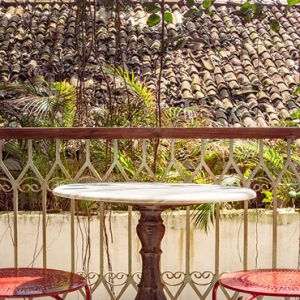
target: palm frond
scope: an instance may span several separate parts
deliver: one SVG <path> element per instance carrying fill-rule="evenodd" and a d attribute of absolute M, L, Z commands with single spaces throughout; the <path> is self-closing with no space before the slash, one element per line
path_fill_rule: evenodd
<path fill-rule="evenodd" d="M 40 95 L 40 92 L 38 88 L 30 84 L 9 83 L 0 83 L 0 90 L 5 91 L 10 91 L 14 92 L 18 94 L 29 95 Z"/>
<path fill-rule="evenodd" d="M 205 204 L 200 204 L 198 205 L 194 208 L 192 216 L 192 220 L 193 220 L 195 225 L 197 226 L 206 233 L 208 232 L 209 226 L 209 225 L 214 223 L 215 211 L 215 204 L 209 203 L 203 203 Z"/>
<path fill-rule="evenodd" d="M 3 147 L 4 159 L 6 162 L 9 158 L 13 158 L 15 160 L 19 163 L 24 163 L 24 157 L 26 157 L 27 147 L 27 145 L 26 141 L 22 140 L 10 140 L 6 142 L 5 142 Z"/>
<path fill-rule="evenodd" d="M 133 93 L 141 99 L 142 99 L 149 109 L 153 110 L 155 106 L 155 98 L 154 93 L 151 89 L 147 88 L 145 84 L 136 79 L 134 72 L 129 73 L 129 71 L 121 67 L 117 67 L 119 68 L 111 68 L 110 67 L 109 72 L 116 75 L 121 79 L 125 80 L 125 81 L 127 85 L 130 89 L 132 93 Z"/>
<path fill-rule="evenodd" d="M 11 100 L 3 100 L 3 102 L 13 106 L 28 116 L 44 123 L 48 120 L 52 122 L 52 126 L 57 126 L 68 127 L 72 125 L 74 120 L 76 108 L 76 89 L 71 85 L 65 81 L 61 82 L 47 82 L 41 79 L 38 86 L 26 84 L 0 84 L 0 90 L 8 90 L 16 92 L 19 96 L 18 98 Z"/>

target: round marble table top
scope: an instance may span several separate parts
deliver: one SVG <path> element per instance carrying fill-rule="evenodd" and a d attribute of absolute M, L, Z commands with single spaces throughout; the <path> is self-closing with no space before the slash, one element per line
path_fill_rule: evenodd
<path fill-rule="evenodd" d="M 256 194 L 253 190 L 245 188 L 203 184 L 173 183 L 145 183 L 127 182 L 125 183 L 85 183 L 64 185 L 56 187 L 53 191 L 54 195 L 67 198 L 82 200 L 92 200 L 110 203 L 122 203 L 132 205 L 149 205 L 172 206 L 182 206 L 203 203 L 241 201 L 249 200 L 255 198 Z"/>

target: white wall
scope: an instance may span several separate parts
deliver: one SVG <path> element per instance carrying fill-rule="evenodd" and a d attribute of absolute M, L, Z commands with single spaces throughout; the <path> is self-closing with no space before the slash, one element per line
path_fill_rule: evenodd
<path fill-rule="evenodd" d="M 243 253 L 243 216 L 241 211 L 223 212 L 220 229 L 220 264 L 221 272 L 242 269 L 243 265 L 242 259 Z M 186 263 L 185 228 L 186 217 L 184 212 L 177 211 L 172 214 L 167 212 L 163 217 L 166 228 L 166 232 L 162 245 L 163 252 L 161 265 L 162 271 L 185 272 Z M 271 212 L 255 211 L 250 211 L 249 216 L 249 268 L 267 268 L 272 266 L 272 216 Z M 69 270 L 71 265 L 70 252 L 70 215 L 53 214 L 48 216 L 47 223 L 47 253 L 48 267 Z M 42 240 L 42 218 L 38 213 L 26 214 L 20 213 L 19 220 L 19 258 L 20 266 L 25 267 L 29 266 L 42 267 L 42 260 L 41 244 Z M 298 262 L 299 227 L 299 217 L 298 213 L 286 210 L 279 213 L 278 222 L 278 267 L 289 268 L 297 268 Z M 114 272 L 128 272 L 128 222 L 127 213 L 115 213 L 111 215 L 112 242 L 108 229 L 109 242 L 108 246 Z M 190 232 L 190 271 L 214 271 L 214 250 L 215 240 L 213 226 L 207 235 L 192 225 Z M 13 243 L 12 239 L 13 231 L 12 214 L 2 213 L 0 217 L 0 267 L 13 267 Z M 89 271 L 98 273 L 100 269 L 99 252 L 100 243 L 99 236 L 99 221 L 98 217 L 93 217 L 90 224 L 91 248 L 91 253 Z M 84 258 L 83 253 L 86 249 L 86 238 L 82 239 L 82 231 L 85 237 L 88 229 L 86 219 L 80 217 L 80 222 L 76 226 L 76 261 L 77 271 L 81 271 Z M 132 272 L 141 270 L 141 261 L 139 253 L 140 245 L 134 230 L 139 216 L 135 214 L 132 222 Z M 188 285 L 177 299 L 198 299 Z M 110 299 L 103 287 L 99 287 L 94 294 L 94 299 Z M 134 299 L 135 290 L 131 285 L 120 299 L 124 300 Z M 78 294 L 74 294 L 73 300 L 79 298 Z M 105 272 L 109 271 L 105 262 Z M 176 294 L 176 286 L 171 291 Z M 121 288 L 115 288 L 116 294 Z M 211 299 L 210 295 L 207 299 Z"/>

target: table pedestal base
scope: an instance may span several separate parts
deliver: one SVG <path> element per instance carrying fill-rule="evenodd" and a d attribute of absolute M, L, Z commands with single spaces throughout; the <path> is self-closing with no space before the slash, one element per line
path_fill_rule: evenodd
<path fill-rule="evenodd" d="M 160 257 L 162 252 L 160 248 L 161 242 L 165 232 L 165 226 L 163 225 L 163 221 L 160 214 L 166 209 L 162 208 L 159 208 L 143 206 L 144 207 L 139 206 L 135 207 L 140 211 L 141 215 L 137 229 L 137 233 L 142 244 L 142 248 L 140 252 L 142 257 L 142 275 L 141 280 L 138 286 L 138 292 L 135 300 L 166 300 L 163 290 L 163 284 L 160 275 Z"/>

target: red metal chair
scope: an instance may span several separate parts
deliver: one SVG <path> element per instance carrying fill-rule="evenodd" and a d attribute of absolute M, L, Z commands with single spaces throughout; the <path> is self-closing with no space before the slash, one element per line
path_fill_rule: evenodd
<path fill-rule="evenodd" d="M 85 290 L 86 300 L 91 300 L 91 293 L 85 278 L 77 274 L 60 270 L 36 268 L 4 268 L 0 270 L 0 298 L 31 298 L 47 296 L 53 297 L 57 300 L 62 300 L 61 294 L 65 294 L 84 288 Z"/>
<path fill-rule="evenodd" d="M 242 271 L 223 274 L 216 283 L 213 290 L 213 300 L 217 300 L 217 290 L 219 285 L 235 291 L 251 294 L 246 300 L 254 299 L 259 296 L 289 297 L 300 297 L 300 270 L 286 269 L 261 269 L 259 270 Z"/>

